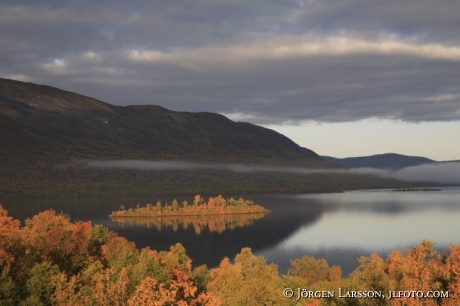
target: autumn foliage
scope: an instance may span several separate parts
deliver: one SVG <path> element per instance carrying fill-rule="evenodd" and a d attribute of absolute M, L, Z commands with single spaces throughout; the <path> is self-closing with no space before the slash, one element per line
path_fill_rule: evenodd
<path fill-rule="evenodd" d="M 138 250 L 135 244 L 99 225 L 94 226 L 89 222 L 70 222 L 68 217 L 50 210 L 41 213 L 26 221 L 23 227 L 0 206 L 0 305 L 147 305 L 214 306 L 223 305 L 391 305 L 460 305 L 460 246 L 451 246 L 449 253 L 436 252 L 433 242 L 427 241 L 411 249 L 391 252 L 386 260 L 375 254 L 359 258 L 360 266 L 345 279 L 339 266 L 329 266 L 326 260 L 306 256 L 291 261 L 291 267 L 286 275 L 280 274 L 276 265 L 267 263 L 264 257 L 254 255 L 250 248 L 243 248 L 234 261 L 225 257 L 218 267 L 210 269 L 205 265 L 192 268 L 192 261 L 181 244 L 174 245 L 167 251 L 159 251 L 148 248 Z M 287 298 L 282 295 L 285 288 L 305 288 L 315 292 L 346 290 L 382 291 L 386 294 L 391 291 L 417 291 L 426 292 L 436 290 L 450 293 L 448 297 L 428 298 L 399 297 L 382 299 L 368 298 L 360 299 L 332 297 L 328 298 Z M 211 201 L 211 207 L 220 206 L 218 201 Z"/>
<path fill-rule="evenodd" d="M 250 200 L 241 199 L 237 200 L 233 198 L 227 199 L 224 198 L 220 195 L 216 197 L 210 197 L 207 203 L 200 195 L 196 195 L 193 202 L 190 206 L 187 200 L 180 204 L 175 198 L 169 206 L 168 203 L 163 204 L 159 201 L 156 205 L 148 204 L 144 207 L 140 207 L 127 209 L 120 208 L 120 210 L 112 212 L 111 217 L 156 217 L 179 216 L 192 216 L 215 215 L 223 215 L 263 213 L 269 212 L 264 207 L 255 204 Z"/>
<path fill-rule="evenodd" d="M 0 305 L 108 305 L 112 306 L 131 305 L 221 305 L 220 301 L 213 293 L 203 290 L 198 291 L 198 286 L 194 284 L 191 260 L 186 254 L 185 249 L 179 244 L 171 247 L 169 251 L 158 252 L 147 248 L 139 251 L 133 243 L 100 226 L 93 227 L 90 222 L 81 222 L 71 223 L 68 217 L 50 210 L 41 213 L 25 221 L 25 226 L 21 228 L 20 222 L 10 217 L 0 205 Z"/>

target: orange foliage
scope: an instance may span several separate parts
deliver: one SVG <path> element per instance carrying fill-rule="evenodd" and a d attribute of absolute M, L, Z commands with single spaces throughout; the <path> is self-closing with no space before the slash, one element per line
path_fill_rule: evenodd
<path fill-rule="evenodd" d="M 16 220 L 9 216 L 6 210 L 0 205 L 0 266 L 4 265 L 9 266 L 15 259 L 13 255 L 10 250 L 14 243 L 19 238 L 20 234 L 20 221 Z"/>
<path fill-rule="evenodd" d="M 92 226 L 90 221 L 86 222 L 79 221 L 73 225 L 73 229 L 72 233 L 70 237 L 69 248 L 71 249 L 71 253 L 72 261 L 75 265 L 79 266 L 83 266 L 84 262 L 87 260 L 89 252 L 88 253 L 89 242 L 92 232 L 91 233 Z"/>
<path fill-rule="evenodd" d="M 211 197 L 210 197 L 207 205 L 209 209 L 210 208 L 214 208 L 216 205 L 216 199 Z"/>
<path fill-rule="evenodd" d="M 211 270 L 211 279 L 207 286 L 209 290 L 222 300 L 224 305 L 282 305 L 287 301 L 281 294 L 283 289 L 277 266 L 273 264 L 267 265 L 265 258 L 253 255 L 250 248 L 243 248 L 241 252 L 236 257 L 234 266 L 228 258 L 224 258 L 219 267 Z"/>
<path fill-rule="evenodd" d="M 306 306 L 320 306 L 321 304 L 320 300 L 318 299 L 314 300 L 313 301 L 306 304 Z"/>
<path fill-rule="evenodd" d="M 92 304 L 92 300 L 90 296 L 84 295 L 79 291 L 80 287 L 80 281 L 79 276 L 73 276 L 69 279 L 65 273 L 55 276 L 52 280 L 53 286 L 55 290 L 51 298 L 52 304 L 55 305 L 65 305 L 69 306 L 90 305 Z"/>
<path fill-rule="evenodd" d="M 91 234 L 91 230 L 92 226 L 90 221 L 84 222 L 71 223 L 67 217 L 61 214 L 57 215 L 54 210 L 48 210 L 35 216 L 31 219 L 26 220 L 26 226 L 22 229 L 21 237 L 26 247 L 26 252 L 33 253 L 40 257 L 44 261 L 48 261 L 54 264 L 59 264 L 62 269 L 65 265 L 72 266 L 76 268 L 82 267 L 88 256 L 88 245 Z"/>
<path fill-rule="evenodd" d="M 129 296 L 128 293 L 128 286 L 129 278 L 128 273 L 126 268 L 122 268 L 120 273 L 116 273 L 113 269 L 108 269 L 101 273 L 99 273 L 93 276 L 92 281 L 91 287 L 92 291 L 92 297 L 96 300 L 96 305 L 119 306 L 126 305 Z"/>
<path fill-rule="evenodd" d="M 396 251 L 390 254 L 387 262 L 388 270 L 390 277 L 390 290 L 401 291 L 417 291 L 426 292 L 434 290 L 441 290 L 446 289 L 440 281 L 442 277 L 441 271 L 445 269 L 442 256 L 435 251 L 432 242 L 424 240 L 422 244 L 411 249 L 407 249 L 404 254 L 400 251 Z M 412 306 L 424 305 L 428 306 L 433 305 L 438 305 L 437 299 L 425 299 L 406 297 L 399 297 L 392 301 L 394 305 L 399 305 L 400 302 L 405 305 Z"/>
<path fill-rule="evenodd" d="M 33 248 L 38 253 L 42 256 L 43 260 L 51 261 L 53 256 L 62 256 L 70 253 L 69 239 L 72 233 L 72 226 L 67 217 L 63 215 L 57 215 L 54 210 L 47 210 L 25 221 L 26 225 L 23 230 L 23 239 L 29 247 Z"/>
<path fill-rule="evenodd" d="M 189 279 L 188 275 L 182 271 L 174 270 L 173 272 L 175 277 L 167 284 L 160 283 L 155 279 L 151 277 L 146 277 L 139 286 L 138 285 L 135 292 L 128 301 L 128 305 L 137 306 L 144 306 L 152 305 L 156 306 L 169 305 L 185 306 L 190 305 L 201 306 L 199 305 L 217 306 L 221 305 L 220 301 L 211 293 L 201 294 L 196 298 L 195 297 L 197 289 Z"/>
<path fill-rule="evenodd" d="M 336 266 L 330 267 L 325 259 L 316 259 L 312 257 L 308 256 L 304 256 L 300 259 L 291 260 L 292 268 L 288 272 L 289 275 L 297 276 L 307 281 L 307 284 L 312 284 L 317 283 L 323 281 L 334 282 L 338 284 L 340 283 L 342 271 L 341 271 L 340 267 Z"/>
<path fill-rule="evenodd" d="M 101 247 L 103 256 L 108 260 L 109 266 L 119 271 L 123 267 L 125 267 L 129 264 L 133 264 L 137 262 L 137 259 L 139 251 L 136 248 L 134 243 L 129 241 L 126 238 L 113 235 L 106 244 Z"/>
<path fill-rule="evenodd" d="M 245 200 L 240 198 L 238 201 L 229 198 L 228 202 L 220 195 L 215 198 L 210 197 L 208 203 L 204 203 L 203 199 L 199 195 L 195 196 L 194 205 L 190 207 L 187 203 L 180 207 L 179 208 L 177 200 L 173 200 L 173 206 L 162 207 L 161 202 L 154 207 L 149 204 L 144 207 L 138 207 L 135 209 L 122 209 L 112 212 L 111 217 L 153 217 L 176 216 L 199 215 L 243 214 L 262 213 L 269 212 L 261 206 L 255 204 L 251 201 Z"/>
<path fill-rule="evenodd" d="M 451 295 L 449 300 L 454 304 L 443 304 L 446 305 L 460 305 L 460 246 L 456 246 L 451 245 L 450 248 L 451 253 L 446 259 L 446 266 L 444 270 L 444 276 L 446 280 L 447 280 L 449 284 L 448 289 Z"/>

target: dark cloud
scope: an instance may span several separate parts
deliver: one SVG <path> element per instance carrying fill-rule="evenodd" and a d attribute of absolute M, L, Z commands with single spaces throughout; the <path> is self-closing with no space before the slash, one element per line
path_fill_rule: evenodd
<path fill-rule="evenodd" d="M 2 1 L 0 8 L 0 76 L 50 85 L 77 92 L 119 105 L 138 104 L 157 104 L 173 110 L 220 112 L 232 118 L 266 124 L 297 123 L 308 120 L 336 122 L 373 118 L 400 119 L 404 121 L 447 121 L 460 119 L 460 14 L 460 1 L 430 1 L 426 0 L 398 1 L 336 0 L 274 1 L 193 1 L 115 1 Z"/>

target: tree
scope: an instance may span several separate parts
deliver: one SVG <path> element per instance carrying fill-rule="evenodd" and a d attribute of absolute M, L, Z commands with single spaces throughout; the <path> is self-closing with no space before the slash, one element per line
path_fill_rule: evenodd
<path fill-rule="evenodd" d="M 200 265 L 194 269 L 191 277 L 193 281 L 193 283 L 197 286 L 198 292 L 199 293 L 205 292 L 207 288 L 207 284 L 208 284 L 211 278 L 209 268 L 205 265 Z"/>
<path fill-rule="evenodd" d="M 349 278 L 343 282 L 343 290 L 366 291 L 380 291 L 387 294 L 390 289 L 390 278 L 386 271 L 386 264 L 382 258 L 376 254 L 373 254 L 368 257 L 362 256 L 359 258 L 360 266 L 350 274 Z M 390 304 L 389 299 L 343 299 L 349 305 L 364 305 L 368 306 L 386 305 Z"/>
<path fill-rule="evenodd" d="M 450 245 L 450 254 L 445 260 L 446 266 L 444 270 L 444 278 L 447 284 L 447 290 L 449 291 L 450 295 L 449 301 L 454 305 L 460 305 L 460 245 L 456 246 Z M 449 305 L 446 301 L 445 305 Z"/>
<path fill-rule="evenodd" d="M 307 286 L 320 282 L 326 281 L 331 282 L 340 283 L 342 273 L 340 267 L 336 266 L 330 267 L 325 259 L 316 259 L 312 257 L 306 255 L 299 259 L 291 260 L 292 268 L 289 268 L 288 275 L 296 276 L 301 278 L 305 281 Z"/>
<path fill-rule="evenodd" d="M 225 198 L 222 197 L 222 195 L 218 195 L 218 197 L 216 199 L 216 205 L 219 207 L 224 207 L 226 206 L 226 202 Z"/>
<path fill-rule="evenodd" d="M 70 237 L 69 246 L 70 251 L 71 250 L 70 256 L 70 260 L 71 266 L 67 269 L 74 273 L 78 272 L 88 263 L 90 240 L 92 237 L 92 226 L 90 221 L 86 222 L 79 221 L 72 225 L 73 229 Z"/>
<path fill-rule="evenodd" d="M 69 245 L 70 237 L 72 233 L 72 226 L 67 217 L 61 214 L 57 215 L 54 210 L 47 210 L 47 211 L 40 213 L 32 218 L 25 221 L 26 226 L 23 228 L 22 235 L 23 240 L 27 246 L 29 252 L 33 252 L 39 256 L 45 261 L 55 262 L 59 262 L 61 258 L 70 253 Z"/>
<path fill-rule="evenodd" d="M 178 202 L 175 198 L 172 202 L 172 210 L 178 210 L 179 207 Z"/>
<path fill-rule="evenodd" d="M 196 306 L 217 306 L 221 305 L 220 301 L 210 293 L 205 294 L 203 293 L 196 297 L 197 287 L 193 285 L 186 273 L 182 271 L 174 270 L 174 278 L 167 283 L 160 283 L 155 279 L 151 277 L 145 278 L 128 301 L 128 305 L 137 306 L 147 306 L 154 305 L 161 306 L 165 305 L 178 306 L 185 306 L 189 305 Z"/>
<path fill-rule="evenodd" d="M 283 289 L 280 277 L 279 276 L 277 266 L 273 264 L 267 265 L 265 258 L 253 255 L 250 248 L 243 248 L 241 252 L 236 257 L 234 266 L 228 258 L 224 258 L 218 268 L 211 270 L 211 279 L 208 285 L 208 289 L 220 299 L 224 305 L 284 305 L 289 302 L 281 295 Z"/>
<path fill-rule="evenodd" d="M 83 294 L 80 290 L 81 285 L 81 281 L 79 276 L 75 275 L 69 278 L 67 276 L 65 273 L 60 273 L 62 274 L 57 275 L 52 278 L 52 285 L 54 288 L 54 292 L 51 297 L 52 305 L 80 306 L 81 305 L 92 305 L 92 300 L 91 296 Z"/>
<path fill-rule="evenodd" d="M 395 251 L 390 254 L 387 262 L 388 270 L 390 277 L 390 290 L 422 291 L 425 292 L 432 290 L 442 290 L 442 282 L 439 281 L 441 275 L 439 274 L 442 269 L 443 261 L 442 257 L 434 249 L 434 243 L 428 240 L 423 240 L 422 245 L 416 246 L 412 249 L 406 249 L 404 254 L 399 251 Z M 398 299 L 407 305 L 422 305 L 421 300 L 408 297 L 402 297 Z M 438 304 L 437 299 L 424 299 L 423 305 L 429 306 Z"/>
<path fill-rule="evenodd" d="M 129 298 L 128 289 L 129 278 L 127 269 L 123 268 L 117 273 L 114 269 L 110 268 L 105 270 L 100 273 L 95 274 L 92 279 L 91 290 L 92 290 L 91 295 L 94 299 L 96 305 L 108 305 L 119 306 L 126 305 L 128 298 Z"/>
<path fill-rule="evenodd" d="M 136 264 L 138 261 L 139 252 L 136 248 L 134 243 L 129 241 L 125 238 L 113 235 L 106 244 L 101 247 L 103 255 L 111 268 L 118 272 L 123 268 L 132 265 Z"/>
<path fill-rule="evenodd" d="M 161 212 L 162 209 L 162 205 L 161 201 L 157 201 L 156 206 L 156 208 L 157 212 Z"/>
<path fill-rule="evenodd" d="M 194 198 L 193 206 L 194 205 L 196 207 L 202 204 L 203 202 L 203 200 L 200 195 L 196 195 Z"/>
<path fill-rule="evenodd" d="M 101 247 L 108 242 L 110 238 L 110 234 L 109 229 L 101 225 L 97 225 L 91 228 L 91 236 L 88 243 L 89 243 L 88 248 L 89 254 L 92 256 L 99 257 L 102 255 L 101 252 Z"/>
<path fill-rule="evenodd" d="M 50 281 L 53 276 L 60 274 L 59 267 L 48 262 L 44 262 L 35 265 L 29 272 L 29 277 L 26 284 L 26 287 L 30 297 L 32 297 L 32 300 L 38 300 L 44 305 L 51 305 L 51 296 L 53 292 L 53 287 Z"/>
<path fill-rule="evenodd" d="M 216 205 L 216 199 L 212 197 L 210 197 L 208 202 L 207 205 L 208 208 L 214 208 Z"/>
<path fill-rule="evenodd" d="M 0 272 L 0 305 L 6 305 L 4 306 L 11 305 L 17 305 L 20 299 L 18 291 L 12 278 L 7 271 L 7 269 L 6 269 Z"/>
<path fill-rule="evenodd" d="M 9 216 L 6 210 L 0 204 L 0 272 L 2 272 L 1 267 L 7 268 L 14 262 L 15 258 L 13 254 L 12 248 L 19 239 L 20 235 L 20 220 L 15 220 Z"/>

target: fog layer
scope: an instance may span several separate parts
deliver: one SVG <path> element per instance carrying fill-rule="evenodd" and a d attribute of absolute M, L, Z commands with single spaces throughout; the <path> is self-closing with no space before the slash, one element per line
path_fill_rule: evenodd
<path fill-rule="evenodd" d="M 294 174 L 328 174 L 335 173 L 340 174 L 353 173 L 351 174 L 375 175 L 384 178 L 391 178 L 405 181 L 418 182 L 431 182 L 453 184 L 460 184 L 460 162 L 438 163 L 428 164 L 404 168 L 400 170 L 383 170 L 371 168 L 341 169 L 316 169 L 285 167 L 273 167 L 256 165 L 230 164 L 213 164 L 197 163 L 182 161 L 160 161 L 138 160 L 81 160 L 74 162 L 85 167 L 112 169 L 126 169 L 146 171 L 157 171 L 190 170 L 197 171 L 210 170 L 234 172 L 244 173 L 263 172 L 296 173 Z"/>

